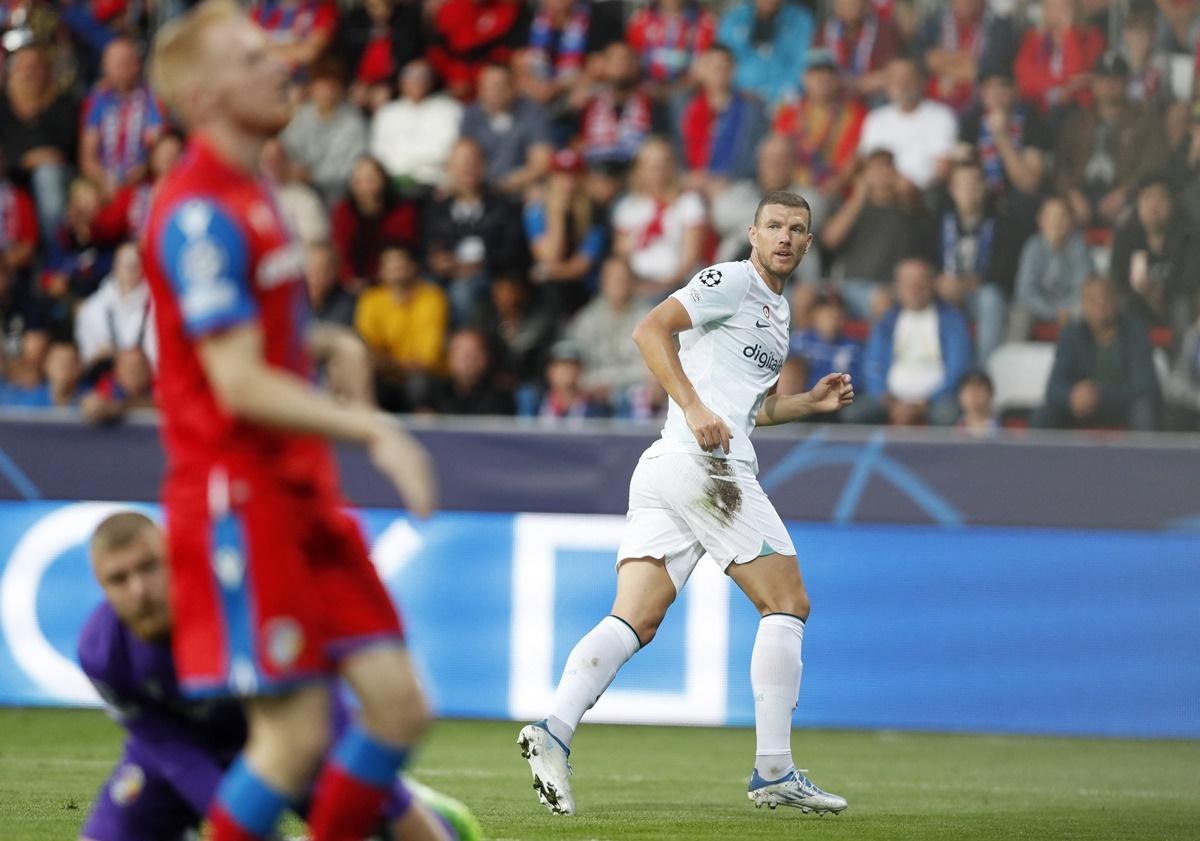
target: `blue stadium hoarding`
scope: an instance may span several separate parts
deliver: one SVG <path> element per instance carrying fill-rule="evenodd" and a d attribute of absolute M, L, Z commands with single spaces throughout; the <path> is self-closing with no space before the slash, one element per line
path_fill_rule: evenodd
<path fill-rule="evenodd" d="M 806 632 L 804 685 L 796 725 L 1200 738 L 1200 596 L 1200 539 L 1192 532 L 1099 531 L 891 524 L 860 526 L 790 522 L 815 607 Z M 570 646 L 609 606 L 613 589 L 612 564 L 623 521 L 621 516 L 452 512 L 421 522 L 383 508 L 361 512 L 377 566 L 404 611 L 412 648 L 442 716 L 524 719 L 543 715 Z M 85 541 L 93 526 L 119 502 L 0 502 L 0 704 L 88 705 L 97 702 L 74 662 L 74 642 L 84 620 L 101 595 L 87 568 Z M 717 569 L 703 561 L 653 644 L 638 654 L 589 716 L 608 721 L 746 725 L 754 719 L 747 672 L 757 616 Z"/>

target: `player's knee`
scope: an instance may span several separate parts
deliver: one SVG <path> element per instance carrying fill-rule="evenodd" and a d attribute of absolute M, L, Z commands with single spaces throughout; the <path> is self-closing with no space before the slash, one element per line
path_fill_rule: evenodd
<path fill-rule="evenodd" d="M 396 682 L 373 693 L 372 697 L 363 699 L 362 720 L 365 727 L 373 736 L 387 742 L 400 745 L 409 745 L 418 741 L 430 725 L 432 716 L 428 703 L 416 682 L 409 680 Z"/>
<path fill-rule="evenodd" d="M 810 602 L 805 590 L 802 588 L 794 592 L 775 594 L 763 600 L 757 606 L 761 615 L 776 613 L 792 615 L 797 617 L 803 621 L 807 621 L 810 613 Z"/>

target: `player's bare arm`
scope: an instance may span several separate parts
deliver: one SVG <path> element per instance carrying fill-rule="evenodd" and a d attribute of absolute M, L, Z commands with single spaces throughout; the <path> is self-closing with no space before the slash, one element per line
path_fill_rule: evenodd
<path fill-rule="evenodd" d="M 376 403 L 372 381 L 373 367 L 370 352 L 364 343 L 354 331 L 340 325 L 327 322 L 314 322 L 308 333 L 308 345 L 313 358 L 327 366 L 329 389 L 335 396 L 350 403 L 372 406 Z"/>
<path fill-rule="evenodd" d="M 200 346 L 200 355 L 205 372 L 222 407 L 233 416 L 266 426 L 361 444 L 369 450 L 373 463 L 396 487 L 409 509 L 419 516 L 429 516 L 436 503 L 436 487 L 430 462 L 422 447 L 390 417 L 363 406 L 341 405 L 297 376 L 268 365 L 264 360 L 262 332 L 256 324 L 244 323 L 205 338 Z"/>
<path fill-rule="evenodd" d="M 773 387 L 757 412 L 756 426 L 769 426 L 795 422 L 811 416 L 835 411 L 851 404 L 854 396 L 850 374 L 832 373 L 819 380 L 809 392 L 793 395 L 778 395 Z"/>
<path fill-rule="evenodd" d="M 683 411 L 687 422 L 700 447 L 708 453 L 720 447 L 728 455 L 733 434 L 724 421 L 704 405 L 683 369 L 675 339 L 676 334 L 692 328 L 691 319 L 686 309 L 676 299 L 668 298 L 653 309 L 636 327 L 632 337 L 652 374 L 668 394 Z"/>

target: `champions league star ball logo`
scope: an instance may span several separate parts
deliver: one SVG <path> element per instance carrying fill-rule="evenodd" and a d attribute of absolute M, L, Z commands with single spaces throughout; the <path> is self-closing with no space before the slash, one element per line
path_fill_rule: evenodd
<path fill-rule="evenodd" d="M 700 283 L 707 287 L 716 287 L 721 281 L 722 275 L 720 271 L 715 269 L 709 268 L 700 273 L 698 277 Z"/>

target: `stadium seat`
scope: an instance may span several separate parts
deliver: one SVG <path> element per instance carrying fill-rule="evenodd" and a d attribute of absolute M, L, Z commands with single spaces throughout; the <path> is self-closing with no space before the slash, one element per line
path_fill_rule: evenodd
<path fill-rule="evenodd" d="M 1014 411 L 1029 411 L 1042 404 L 1055 356 L 1055 345 L 1046 342 L 1005 343 L 993 353 L 987 363 L 988 372 L 994 383 L 994 409 L 1001 414 Z"/>

